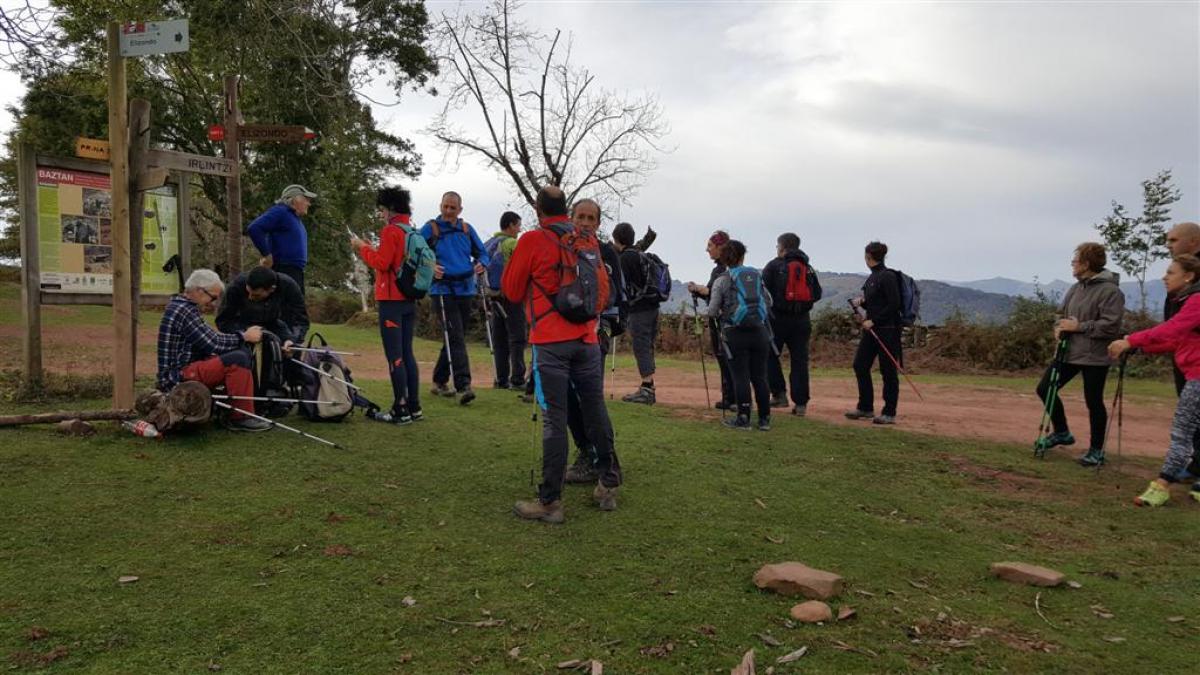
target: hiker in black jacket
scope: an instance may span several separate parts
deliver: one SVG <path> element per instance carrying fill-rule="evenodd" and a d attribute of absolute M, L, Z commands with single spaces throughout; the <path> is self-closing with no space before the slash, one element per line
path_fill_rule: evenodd
<path fill-rule="evenodd" d="M 246 273 L 239 274 L 228 285 L 216 318 L 218 330 L 225 333 L 236 333 L 256 325 L 276 335 L 286 348 L 303 342 L 310 325 L 303 293 L 297 283 L 289 275 L 277 273 L 270 268 L 258 266 Z"/>
<path fill-rule="evenodd" d="M 771 293 L 774 299 L 770 314 L 775 350 L 768 357 L 768 370 L 772 407 L 788 407 L 788 384 L 790 384 L 793 415 L 804 416 L 810 396 L 809 379 L 809 344 L 812 330 L 810 312 L 816 301 L 820 299 L 820 288 L 815 283 L 815 276 L 809 274 L 809 258 L 800 248 L 800 239 L 795 233 L 784 233 L 777 238 L 777 256 L 764 267 L 762 273 L 763 284 Z M 790 360 L 790 371 L 787 384 L 784 379 L 781 363 L 782 351 L 786 345 Z"/>
<path fill-rule="evenodd" d="M 863 330 L 853 364 L 858 386 L 859 395 L 856 409 L 846 412 L 845 417 L 852 419 L 871 419 L 876 424 L 894 424 L 899 394 L 899 378 L 896 366 L 888 356 L 882 353 L 880 341 L 897 361 L 902 363 L 901 340 L 901 324 L 902 306 L 900 283 L 897 273 L 887 268 L 884 263 L 889 247 L 875 240 L 865 247 L 864 259 L 871 272 L 863 286 L 863 296 L 855 301 Z M 883 381 L 884 407 L 880 416 L 874 414 L 873 398 L 874 394 L 871 370 L 875 359 L 879 358 L 879 367 Z"/>
<path fill-rule="evenodd" d="M 718 320 L 708 317 L 711 348 L 719 367 L 721 384 L 721 399 L 713 406 L 720 410 L 731 410 L 735 409 L 732 374 L 729 363 L 720 342 L 721 327 Z M 720 261 L 724 249 L 730 240 L 729 234 L 722 230 L 716 230 L 707 241 L 706 252 L 715 264 L 707 284 L 703 286 L 692 282 L 687 283 L 688 291 L 697 298 L 704 298 L 707 304 L 711 304 L 711 291 L 716 280 L 726 272 L 726 267 Z"/>
<path fill-rule="evenodd" d="M 623 401 L 653 405 L 656 401 L 654 377 L 656 369 L 654 348 L 659 326 L 659 301 L 657 295 L 647 296 L 646 291 L 654 281 L 647 278 L 645 255 L 634 243 L 634 228 L 628 223 L 619 223 L 612 231 L 613 248 L 619 253 L 628 305 L 627 309 L 628 325 L 635 357 L 642 382 L 637 391 L 623 397 Z"/>

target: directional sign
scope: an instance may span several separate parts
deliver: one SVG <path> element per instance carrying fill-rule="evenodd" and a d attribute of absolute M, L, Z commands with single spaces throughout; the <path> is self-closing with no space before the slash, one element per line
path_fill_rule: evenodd
<path fill-rule="evenodd" d="M 110 157 L 110 143 L 106 140 L 83 137 L 76 137 L 75 142 L 75 153 L 77 157 L 107 161 Z"/>
<path fill-rule="evenodd" d="M 217 124 L 212 124 L 207 126 L 207 136 L 208 140 L 216 142 L 223 142 L 225 138 L 225 131 L 223 125 Z"/>
<path fill-rule="evenodd" d="M 245 124 L 238 127 L 238 140 L 246 142 L 266 142 L 299 143 L 316 136 L 304 126 L 296 125 L 279 125 Z"/>
<path fill-rule="evenodd" d="M 189 43 L 188 20 L 173 20 L 158 22 L 131 22 L 123 25 L 120 37 L 120 56 L 125 57 L 182 52 L 188 51 Z"/>
<path fill-rule="evenodd" d="M 147 151 L 146 156 L 148 165 L 184 171 L 227 177 L 237 175 L 238 171 L 237 161 L 217 157 L 165 150 L 152 149 Z"/>

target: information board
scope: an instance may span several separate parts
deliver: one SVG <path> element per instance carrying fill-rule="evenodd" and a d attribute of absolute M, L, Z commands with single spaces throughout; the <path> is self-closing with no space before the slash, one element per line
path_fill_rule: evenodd
<path fill-rule="evenodd" d="M 112 290 L 112 261 L 111 182 L 108 175 L 40 166 L 37 170 L 37 203 L 40 273 L 40 288 L 47 292 L 111 294 Z M 178 276 L 163 272 L 162 268 L 168 259 L 179 252 L 179 226 L 178 201 L 173 187 L 167 186 L 146 192 L 143 219 L 143 233 L 141 293 L 145 295 L 170 294 L 178 292 Z"/>

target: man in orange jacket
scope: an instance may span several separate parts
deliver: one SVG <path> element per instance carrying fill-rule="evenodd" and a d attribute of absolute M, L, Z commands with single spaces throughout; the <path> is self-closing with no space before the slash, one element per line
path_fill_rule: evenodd
<path fill-rule="evenodd" d="M 561 495 L 568 456 L 567 421 L 568 388 L 573 387 L 579 397 L 584 424 L 596 456 L 596 469 L 600 478 L 592 496 L 602 510 L 613 510 L 621 477 L 613 446 L 613 430 L 603 399 L 603 364 L 597 337 L 597 318 L 580 324 L 569 321 L 554 309 L 553 298 L 560 289 L 563 251 L 560 232 L 571 228 L 564 191 L 554 185 L 539 190 L 535 204 L 540 228 L 522 235 L 507 265 L 502 280 L 502 289 L 509 302 L 524 304 L 531 327 L 532 366 L 538 405 L 543 409 L 543 478 L 537 500 L 517 501 L 513 513 L 522 518 L 561 524 L 564 519 Z M 602 264 L 598 264 L 597 275 L 608 276 Z"/>

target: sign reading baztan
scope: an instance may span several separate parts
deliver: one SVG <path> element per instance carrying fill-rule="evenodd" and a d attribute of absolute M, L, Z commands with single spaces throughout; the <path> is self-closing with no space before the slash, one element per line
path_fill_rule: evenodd
<path fill-rule="evenodd" d="M 185 52 L 189 50 L 189 32 L 187 19 L 156 22 L 128 22 L 122 28 L 120 38 L 120 56 L 126 57 Z"/>

